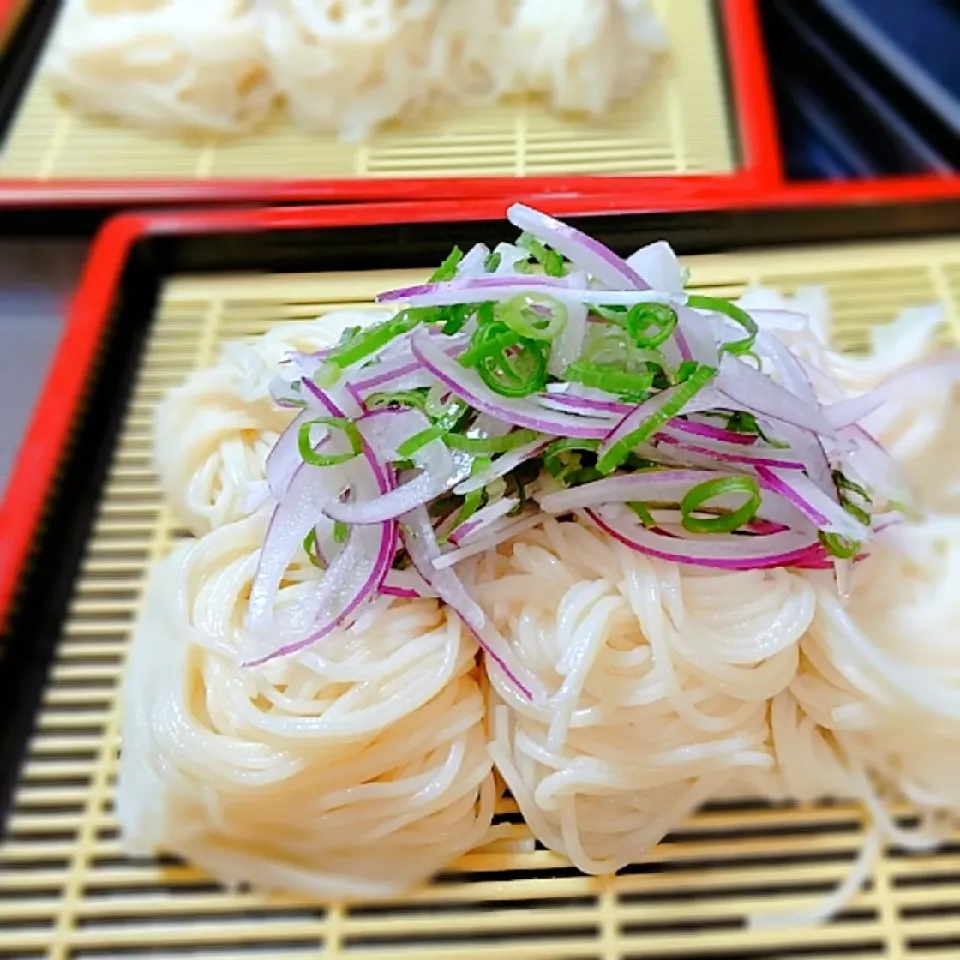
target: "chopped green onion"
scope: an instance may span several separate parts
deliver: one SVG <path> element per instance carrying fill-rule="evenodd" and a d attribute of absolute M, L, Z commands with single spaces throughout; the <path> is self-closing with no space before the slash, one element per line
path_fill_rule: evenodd
<path fill-rule="evenodd" d="M 429 279 L 429 283 L 437 283 L 452 280 L 456 275 L 457 269 L 464 255 L 460 248 L 455 246 L 452 251 L 439 267 L 434 272 Z"/>
<path fill-rule="evenodd" d="M 379 351 L 397 337 L 412 330 L 423 321 L 424 315 L 420 311 L 404 311 L 389 319 L 368 328 L 350 339 L 348 343 L 334 349 L 324 366 L 325 368 L 334 367 L 342 370 Z"/>
<path fill-rule="evenodd" d="M 379 409 L 392 406 L 403 406 L 423 410 L 426 404 L 426 393 L 418 390 L 406 390 L 408 391 L 378 392 L 370 394 L 366 399 L 366 406 L 373 409 Z"/>
<path fill-rule="evenodd" d="M 686 381 L 696 372 L 700 365 L 696 361 L 689 360 L 681 362 L 674 377 L 675 383 L 681 383 Z"/>
<path fill-rule="evenodd" d="M 504 350 L 521 342 L 521 338 L 517 333 L 498 322 L 490 322 L 480 326 L 471 339 L 470 347 L 460 356 L 459 361 L 461 365 L 468 368 L 477 366 L 483 360 L 498 355 Z"/>
<path fill-rule="evenodd" d="M 500 304 L 496 311 L 496 318 L 507 327 L 524 338 L 528 339 L 548 341 L 554 340 L 563 330 L 566 324 L 566 310 L 563 305 L 546 297 L 534 298 L 527 296 L 522 296 Z M 538 307 L 546 308 L 547 314 L 539 312 Z"/>
<path fill-rule="evenodd" d="M 738 529 L 753 519 L 762 502 L 758 483 L 753 477 L 743 477 L 723 477 L 701 483 L 690 489 L 681 500 L 680 507 L 682 517 L 681 524 L 687 530 L 694 533 L 727 533 Z M 710 501 L 730 493 L 742 493 L 747 498 L 740 507 L 715 517 L 699 517 L 692 515 Z"/>
<path fill-rule="evenodd" d="M 632 373 L 616 369 L 604 364 L 576 362 L 568 367 L 565 374 L 567 379 L 591 387 L 600 389 L 612 394 L 627 397 L 634 401 L 645 399 L 653 384 L 653 375 L 649 373 Z"/>
<path fill-rule="evenodd" d="M 349 534 L 349 527 L 347 524 L 340 521 L 335 521 L 333 528 L 333 538 L 336 543 L 341 544 L 345 543 Z"/>
<path fill-rule="evenodd" d="M 821 531 L 818 539 L 830 555 L 837 559 L 847 560 L 855 557 L 861 548 L 861 543 L 834 533 L 828 533 Z"/>
<path fill-rule="evenodd" d="M 446 435 L 445 441 L 449 447 L 470 453 L 487 455 L 504 453 L 534 441 L 541 435 L 535 431 L 528 429 L 517 429 L 506 435 L 498 437 L 474 438 L 451 432 Z"/>
<path fill-rule="evenodd" d="M 871 517 L 869 513 L 860 507 L 850 501 L 845 499 L 841 499 L 841 505 L 846 512 L 857 519 L 858 521 L 868 527 L 871 522 Z"/>
<path fill-rule="evenodd" d="M 485 491 L 481 488 L 467 492 L 450 530 L 454 530 L 472 517 L 482 505 Z"/>
<path fill-rule="evenodd" d="M 527 234 L 522 234 L 515 244 L 523 249 L 528 250 L 542 267 L 545 274 L 554 277 L 562 277 L 566 275 L 566 266 L 563 256 L 556 251 L 547 247 L 539 240 Z"/>
<path fill-rule="evenodd" d="M 540 341 L 524 339 L 498 320 L 478 327 L 471 340 L 471 345 L 461 356 L 459 362 L 466 367 L 474 367 L 481 378 L 491 390 L 508 397 L 522 397 L 541 390 L 547 383 L 547 353 Z"/>
<path fill-rule="evenodd" d="M 398 456 L 405 458 L 412 457 L 425 446 L 435 440 L 440 439 L 457 427 L 468 408 L 460 399 L 454 399 L 440 409 L 434 422 L 431 426 L 415 434 L 400 444 L 397 449 Z M 431 413 L 431 399 L 428 395 L 425 405 L 426 412 Z"/>
<path fill-rule="evenodd" d="M 847 478 L 840 470 L 833 471 L 833 479 L 838 489 L 842 492 L 851 492 L 855 493 L 868 503 L 873 501 L 866 489 L 861 485 Z"/>
<path fill-rule="evenodd" d="M 643 502 L 636 501 L 629 501 L 625 504 L 631 511 L 635 513 L 646 528 L 655 528 L 657 525 L 656 521 Z"/>
<path fill-rule="evenodd" d="M 298 448 L 301 457 L 306 464 L 319 467 L 328 467 L 343 464 L 358 456 L 363 450 L 362 438 L 354 422 L 348 418 L 330 417 L 321 417 L 308 421 L 300 426 L 298 434 Z M 313 448 L 311 440 L 311 429 L 316 424 L 343 431 L 350 444 L 351 452 L 347 453 L 326 455 L 317 453 Z"/>
<path fill-rule="evenodd" d="M 434 441 L 443 437 L 446 431 L 440 424 L 435 424 L 421 431 L 401 443 L 397 448 L 398 455 L 404 458 L 412 457 L 424 447 Z"/>
<path fill-rule="evenodd" d="M 789 443 L 777 440 L 769 436 L 760 425 L 754 415 L 745 411 L 739 411 L 730 415 L 727 419 L 727 427 L 730 431 L 747 435 L 753 435 L 757 436 L 770 446 L 780 449 L 789 449 Z"/>
<path fill-rule="evenodd" d="M 736 355 L 744 355 L 752 351 L 758 332 L 758 326 L 749 314 L 741 308 L 727 300 L 719 298 L 700 295 L 690 295 L 687 302 L 688 306 L 695 309 L 702 309 L 720 313 L 732 319 L 746 331 L 747 336 L 741 340 L 726 342 L 720 350 Z"/>
<path fill-rule="evenodd" d="M 659 350 L 648 348 L 639 348 L 624 330 L 619 327 L 601 329 L 591 329 L 588 339 L 579 359 L 579 363 L 589 363 L 624 369 L 629 372 L 657 372 L 666 365 L 666 360 Z"/>
<path fill-rule="evenodd" d="M 572 472 L 582 469 L 582 459 L 581 454 L 595 455 L 599 449 L 600 441 L 596 440 L 572 438 L 562 438 L 555 441 L 548 446 L 543 455 L 543 463 L 546 470 L 559 482 L 567 483 Z"/>
<path fill-rule="evenodd" d="M 625 326 L 637 346 L 644 348 L 654 348 L 661 345 L 673 334 L 678 322 L 677 312 L 668 305 L 659 303 L 641 303 L 631 308 L 625 319 Z"/>
<path fill-rule="evenodd" d="M 681 384 L 677 385 L 674 395 L 634 431 L 621 439 L 598 458 L 597 467 L 601 474 L 609 474 L 619 467 L 639 444 L 646 440 L 683 409 L 697 394 L 715 378 L 717 370 L 706 365 L 702 365 Z"/>
<path fill-rule="evenodd" d="M 611 306 L 593 305 L 590 308 L 591 313 L 595 314 L 608 321 L 624 328 L 628 309 L 627 307 L 618 305 Z"/>
<path fill-rule="evenodd" d="M 498 356 L 485 358 L 477 367 L 477 371 L 483 381 L 491 390 L 505 397 L 514 398 L 524 397 L 542 390 L 546 385 L 548 378 L 548 359 L 546 350 L 536 341 L 529 341 L 509 348 Z"/>
<path fill-rule="evenodd" d="M 442 328 L 442 332 L 446 335 L 451 336 L 459 332 L 466 324 L 470 318 L 471 314 L 474 309 L 474 305 L 455 305 L 447 308 L 447 318 Z"/>
<path fill-rule="evenodd" d="M 310 563 L 319 569 L 324 570 L 326 569 L 325 565 L 320 556 L 317 548 L 316 533 L 316 529 L 312 528 L 303 541 L 303 548 Z"/>
<path fill-rule="evenodd" d="M 476 318 L 478 326 L 483 326 L 494 321 L 495 317 L 495 304 L 492 302 L 485 302 L 479 305 L 476 314 Z"/>
<path fill-rule="evenodd" d="M 499 267 L 501 263 L 502 257 L 500 252 L 494 251 L 487 256 L 484 263 L 484 270 L 489 273 L 494 273 Z"/>

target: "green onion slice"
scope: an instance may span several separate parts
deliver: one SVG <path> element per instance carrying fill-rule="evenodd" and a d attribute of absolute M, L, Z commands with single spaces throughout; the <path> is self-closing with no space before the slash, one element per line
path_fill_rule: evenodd
<path fill-rule="evenodd" d="M 364 401 L 369 408 L 376 409 L 393 406 L 410 407 L 424 411 L 428 397 L 424 391 L 414 390 L 407 391 L 381 392 L 371 393 Z"/>
<path fill-rule="evenodd" d="M 758 483 L 753 477 L 723 477 L 701 483 L 690 489 L 683 497 L 680 504 L 682 526 L 691 533 L 727 533 L 738 529 L 753 519 L 761 503 L 761 495 Z M 693 515 L 713 500 L 732 493 L 745 495 L 744 501 L 738 508 L 714 517 L 699 517 Z"/>
<path fill-rule="evenodd" d="M 639 401 L 646 398 L 653 385 L 653 373 L 633 373 L 617 369 L 605 364 L 576 362 L 568 367 L 565 374 L 567 379 L 591 387 L 597 388 L 612 394 Z"/>
<path fill-rule="evenodd" d="M 445 441 L 449 447 L 477 455 L 492 455 L 501 454 L 537 440 L 540 434 L 533 430 L 527 429 L 517 429 L 506 435 L 498 437 L 474 438 L 451 432 L 446 435 Z"/>
<path fill-rule="evenodd" d="M 619 440 L 598 458 L 597 467 L 601 474 L 608 474 L 622 465 L 636 447 L 646 440 L 677 414 L 705 387 L 717 376 L 717 369 L 701 364 L 685 381 L 673 388 L 675 392 L 666 402 L 634 431 Z"/>
<path fill-rule="evenodd" d="M 316 529 L 312 528 L 303 541 L 303 548 L 307 556 L 310 563 L 315 567 L 322 570 L 326 569 L 325 565 L 319 554 L 317 547 Z"/>
<path fill-rule="evenodd" d="M 329 356 L 322 369 L 338 368 L 342 370 L 378 352 L 397 337 L 412 330 L 424 320 L 424 314 L 418 311 L 408 310 L 359 332 L 346 343 L 336 348 Z M 330 381 L 323 385 L 330 386 Z"/>
<path fill-rule="evenodd" d="M 625 504 L 631 511 L 635 513 L 644 525 L 645 527 L 653 529 L 657 526 L 655 519 L 647 508 L 645 504 L 639 501 L 629 501 Z"/>
<path fill-rule="evenodd" d="M 635 305 L 627 314 L 625 320 L 626 329 L 637 345 L 642 348 L 655 348 L 662 344 L 673 334 L 678 322 L 677 312 L 668 305 L 659 303 L 644 303 Z"/>
<path fill-rule="evenodd" d="M 328 467 L 343 464 L 358 456 L 363 451 L 363 440 L 354 422 L 350 419 L 337 417 L 320 417 L 306 422 L 300 426 L 298 434 L 298 449 L 301 457 L 306 464 L 319 467 Z M 314 450 L 311 441 L 311 428 L 314 424 L 343 431 L 349 441 L 351 449 L 349 453 L 323 455 Z"/>
<path fill-rule="evenodd" d="M 429 283 L 436 283 L 450 281 L 456 276 L 457 269 L 464 255 L 461 249 L 455 246 L 448 256 L 429 278 Z"/>
<path fill-rule="evenodd" d="M 829 533 L 821 531 L 819 535 L 820 542 L 832 557 L 837 559 L 848 560 L 854 558 L 858 553 L 861 547 L 861 543 L 834 533 Z"/>
<path fill-rule="evenodd" d="M 758 326 L 746 311 L 729 301 L 724 299 L 700 295 L 690 295 L 686 304 L 692 308 L 707 310 L 723 314 L 736 322 L 746 331 L 747 336 L 742 339 L 725 343 L 720 350 L 736 355 L 744 355 L 752 351 L 758 332 Z"/>
<path fill-rule="evenodd" d="M 522 234 L 515 244 L 522 249 L 529 251 L 542 267 L 545 274 L 554 277 L 562 277 L 566 275 L 566 265 L 563 256 L 556 251 L 546 246 L 539 240 L 527 234 Z"/>
<path fill-rule="evenodd" d="M 520 296 L 500 304 L 496 311 L 497 319 L 517 334 L 526 339 L 552 341 L 562 332 L 566 324 L 566 310 L 563 305 L 549 297 Z"/>

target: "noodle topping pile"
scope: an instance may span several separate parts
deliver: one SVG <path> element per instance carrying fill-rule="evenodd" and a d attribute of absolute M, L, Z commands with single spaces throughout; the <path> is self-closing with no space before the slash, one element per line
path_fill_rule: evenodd
<path fill-rule="evenodd" d="M 656 242 L 625 261 L 588 236 L 530 208 L 515 204 L 507 216 L 523 232 L 516 243 L 453 252 L 425 285 L 382 293 L 379 302 L 405 305 L 395 316 L 367 328 L 347 329 L 335 347 L 292 357 L 274 383 L 274 399 L 301 411 L 279 440 L 266 464 L 267 485 L 277 503 L 251 593 L 248 629 L 264 640 L 250 662 L 256 664 L 303 649 L 353 621 L 379 595 L 439 597 L 458 613 L 484 650 L 527 697 L 536 686 L 458 576 L 459 564 L 555 516 L 575 514 L 637 552 L 680 563 L 729 570 L 834 567 L 842 583 L 877 531 L 900 521 L 911 508 L 910 492 L 897 464 L 858 422 L 904 386 L 902 378 L 851 400 L 823 405 L 813 387 L 813 372 L 775 333 L 805 322 L 788 311 L 748 311 L 724 299 L 686 293 L 684 274 L 668 244 Z M 274 621 L 273 605 L 284 571 L 301 546 L 326 573 L 320 588 L 284 625 Z M 902 377 L 927 376 L 922 367 Z"/>

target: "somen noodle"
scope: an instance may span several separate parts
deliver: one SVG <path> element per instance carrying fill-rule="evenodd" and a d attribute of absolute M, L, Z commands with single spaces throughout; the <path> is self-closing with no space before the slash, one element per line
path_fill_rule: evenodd
<path fill-rule="evenodd" d="M 488 836 L 495 794 L 492 761 L 537 839 L 588 873 L 608 873 L 641 859 L 702 803 L 734 793 L 781 802 L 840 798 L 863 802 L 871 825 L 856 868 L 830 898 L 799 914 L 760 913 L 757 925 L 814 922 L 831 916 L 861 887 L 884 841 L 920 851 L 936 847 L 960 814 L 960 777 L 945 760 L 960 746 L 960 663 L 955 652 L 960 535 L 951 437 L 959 421 L 951 399 L 960 368 L 956 353 L 931 353 L 942 312 L 915 306 L 873 332 L 869 355 L 849 358 L 830 347 L 826 298 L 812 289 L 788 299 L 758 288 L 737 302 L 696 294 L 668 245 L 655 243 L 624 259 L 568 225 L 517 204 L 508 216 L 523 233 L 516 243 L 454 251 L 425 283 L 382 294 L 380 317 L 347 311 L 226 349 L 217 367 L 199 371 L 160 408 L 157 451 L 167 492 L 201 536 L 158 566 L 131 655 L 121 775 L 121 820 L 131 849 L 184 852 L 220 877 L 335 896 L 397 893 Z M 918 826 L 905 830 L 892 812 L 904 800 L 919 814 Z"/>

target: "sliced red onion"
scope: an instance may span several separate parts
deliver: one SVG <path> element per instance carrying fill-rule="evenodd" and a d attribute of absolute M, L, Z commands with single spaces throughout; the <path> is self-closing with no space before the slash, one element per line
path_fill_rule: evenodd
<path fill-rule="evenodd" d="M 824 436 L 832 436 L 836 431 L 819 407 L 806 406 L 792 393 L 749 365 L 729 354 L 725 354 L 721 361 L 719 374 L 715 384 L 717 390 L 741 407 L 755 414 L 793 425 Z"/>
<path fill-rule="evenodd" d="M 446 354 L 419 330 L 412 340 L 414 352 L 424 365 L 454 394 L 478 410 L 517 426 L 532 429 L 545 434 L 597 439 L 609 433 L 609 424 L 603 421 L 596 421 L 546 410 L 534 401 L 523 398 L 514 399 L 501 396 L 487 387 L 475 372 L 467 369 Z"/>
<path fill-rule="evenodd" d="M 437 593 L 420 575 L 413 567 L 406 569 L 389 571 L 382 586 L 382 592 L 386 595 L 410 599 L 420 598 L 425 599 L 437 598 Z"/>
<path fill-rule="evenodd" d="M 303 378 L 303 383 L 308 399 L 317 408 L 325 411 L 328 416 L 354 419 L 359 418 L 364 412 L 362 406 L 343 384 L 339 384 L 335 387 L 326 389 L 319 388 L 314 381 L 309 378 Z"/>
<path fill-rule="evenodd" d="M 668 423 L 671 429 L 692 435 L 731 444 L 742 445 L 754 445 L 759 439 L 756 435 L 748 434 L 743 434 L 696 420 L 687 420 L 675 418 Z"/>
<path fill-rule="evenodd" d="M 476 418 L 470 430 L 468 435 L 483 438 L 492 438 L 505 436 L 513 430 L 513 425 L 502 420 L 484 413 L 480 413 Z"/>
<path fill-rule="evenodd" d="M 763 466 L 787 470 L 804 470 L 804 464 L 798 459 L 778 454 L 776 448 L 754 446 L 748 447 L 741 445 L 726 445 L 719 441 L 707 440 L 692 442 L 672 429 L 672 421 L 670 426 L 658 432 L 655 437 L 655 441 L 676 447 L 720 462 L 743 464 L 750 466 Z"/>
<path fill-rule="evenodd" d="M 570 365 L 575 362 L 582 352 L 587 332 L 587 323 L 588 309 L 585 304 L 568 306 L 564 328 L 552 344 L 548 367 L 550 374 L 561 378 Z"/>
<path fill-rule="evenodd" d="M 467 520 L 454 529 L 450 534 L 448 539 L 457 546 L 470 539 L 496 521 L 504 517 L 517 507 L 518 499 L 510 497 L 504 497 L 479 509 Z"/>
<path fill-rule="evenodd" d="M 755 469 L 762 485 L 778 494 L 791 503 L 821 529 L 856 540 L 863 540 L 870 530 L 844 509 L 842 505 L 825 493 L 808 477 L 802 474 L 759 466 Z"/>
<path fill-rule="evenodd" d="M 375 599 L 393 562 L 398 543 L 397 525 L 395 521 L 366 527 L 353 527 L 349 532 L 346 543 L 327 568 L 316 593 L 308 602 L 315 612 L 315 627 L 307 636 L 274 647 L 275 637 L 270 637 L 271 649 L 246 661 L 244 666 L 257 667 L 278 658 L 291 655 L 319 641 L 337 629 L 348 626 L 368 602 Z"/>
<path fill-rule="evenodd" d="M 384 292 L 377 297 L 379 302 L 390 302 L 403 301 L 412 307 L 450 305 L 489 302 L 498 302 L 512 299 L 525 293 L 553 295 L 570 289 L 566 279 L 530 274 L 506 276 L 488 276 L 466 281 L 455 281 L 421 284 Z"/>
<path fill-rule="evenodd" d="M 270 396 L 276 405 L 290 409 L 302 407 L 305 401 L 299 379 L 290 379 L 280 374 L 275 374 L 270 381 L 268 389 Z"/>
<path fill-rule="evenodd" d="M 914 504 L 914 497 L 904 473 L 895 459 L 863 428 L 855 424 L 841 428 L 838 432 L 838 449 L 842 451 L 844 473 L 848 472 L 877 494 L 891 502 L 908 505 Z"/>
<path fill-rule="evenodd" d="M 470 281 L 429 284 L 390 291 L 380 296 L 381 301 L 405 301 L 409 307 L 422 307 L 510 301 L 521 295 L 540 296 L 558 301 L 568 307 L 587 305 L 631 306 L 641 303 L 683 303 L 686 296 L 650 290 L 609 291 L 586 288 L 573 290 L 563 278 L 531 274 L 511 277 L 485 277 Z"/>
<path fill-rule="evenodd" d="M 391 390 L 403 390 L 432 386 L 432 380 L 418 361 L 412 358 L 400 358 L 371 365 L 362 372 L 349 380 L 349 386 L 356 396 L 364 398 L 370 393 Z"/>
<path fill-rule="evenodd" d="M 530 252 L 516 245 L 502 242 L 495 247 L 494 252 L 500 259 L 497 269 L 493 271 L 494 275 L 516 275 L 516 264 L 530 259 Z"/>
<path fill-rule="evenodd" d="M 821 405 L 810 379 L 801 363 L 780 339 L 774 334 L 761 331 L 756 340 L 754 351 L 757 355 L 769 362 L 777 379 L 782 386 L 806 405 L 822 412 Z"/>
<path fill-rule="evenodd" d="M 657 241 L 640 248 L 625 261 L 644 281 L 650 288 L 680 293 L 684 290 L 685 274 L 671 245 L 665 241 Z"/>
<path fill-rule="evenodd" d="M 545 694 L 536 678 L 518 661 L 509 643 L 489 621 L 483 611 L 469 594 L 460 579 L 450 570 L 436 570 L 433 562 L 442 556 L 426 508 L 420 507 L 403 518 L 402 536 L 404 545 L 413 564 L 422 577 L 453 610 L 457 612 L 465 626 L 473 633 L 487 657 L 495 663 L 526 699 L 545 699 Z"/>
<path fill-rule="evenodd" d="M 649 290 L 649 285 L 627 262 L 605 246 L 582 232 L 556 219 L 522 204 L 513 204 L 507 211 L 507 219 L 521 230 L 532 235 L 555 250 L 578 267 L 585 270 L 598 281 L 613 289 Z"/>
<path fill-rule="evenodd" d="M 340 491 L 349 481 L 349 473 L 341 469 L 322 470 L 301 464 L 292 477 L 281 501 L 275 509 L 266 533 L 251 591 L 247 614 L 247 625 L 252 633 L 265 632 L 272 625 L 274 607 L 283 575 L 326 504 L 339 495 Z"/>
<path fill-rule="evenodd" d="M 801 462 L 807 474 L 820 490 L 839 503 L 839 497 L 833 477 L 831 466 L 824 448 L 824 444 L 820 437 L 802 428 L 781 421 L 771 425 L 778 438 L 787 444 L 791 456 Z"/>
<path fill-rule="evenodd" d="M 368 497 L 389 492 L 393 487 L 392 471 L 377 458 L 365 442 L 362 455 L 338 466 L 323 468 L 302 465 L 296 471 L 270 521 L 251 588 L 247 614 L 248 629 L 253 636 L 265 639 L 270 635 L 280 582 L 293 557 L 330 502 L 339 498 L 342 489 L 349 489 L 354 496 Z M 359 527 L 351 529 L 346 545 L 331 562 L 317 594 L 303 604 L 317 615 L 310 636 L 275 647 L 250 662 L 256 665 L 303 648 L 345 623 L 375 594 L 392 563 L 396 551 L 397 533 L 395 522 L 365 528 Z M 313 395 L 330 416 L 342 417 L 346 414 L 336 399 L 313 385 Z M 346 452 L 346 438 L 331 434 L 327 441 L 334 452 Z"/>
<path fill-rule="evenodd" d="M 675 334 L 683 356 L 685 360 L 692 360 L 712 368 L 717 368 L 719 363 L 719 344 L 711 327 L 700 312 L 686 307 L 677 307 L 678 323 Z"/>
<path fill-rule="evenodd" d="M 304 463 L 299 452 L 299 433 L 301 426 L 316 417 L 312 411 L 304 410 L 295 418 L 281 434 L 266 459 L 265 468 L 266 481 L 272 494 L 277 500 L 281 499 L 298 468 Z"/>
<path fill-rule="evenodd" d="M 665 389 L 632 409 L 606 437 L 600 448 L 600 455 L 613 448 L 622 440 L 634 433 L 649 419 L 659 413 L 662 408 L 674 399 L 677 393 L 682 389 L 684 385 L 676 385 Z M 714 408 L 717 404 L 716 392 L 708 387 L 700 391 L 677 412 L 677 416 Z"/>
<path fill-rule="evenodd" d="M 493 460 L 490 466 L 486 469 L 461 481 L 453 488 L 453 492 L 461 496 L 484 487 L 515 469 L 523 463 L 539 455 L 548 446 L 549 440 L 536 440 L 507 452 Z"/>
<path fill-rule="evenodd" d="M 486 258 L 491 254 L 489 248 L 484 244 L 480 243 L 473 246 L 464 256 L 457 267 L 456 275 L 458 280 L 468 280 L 484 275 Z"/>
<path fill-rule="evenodd" d="M 931 391 L 955 386 L 960 378 L 960 351 L 950 351 L 913 365 L 897 372 L 884 380 L 878 387 L 861 395 L 825 408 L 826 419 L 837 428 L 860 422 L 889 402 L 903 401 L 905 397 L 913 401 L 917 396 Z"/>
<path fill-rule="evenodd" d="M 502 544 L 543 523 L 548 518 L 543 513 L 534 512 L 519 518 L 513 519 L 504 518 L 486 529 L 478 536 L 456 549 L 445 552 L 433 561 L 434 569 L 441 570 L 447 569 L 469 558 L 496 548 Z"/>
<path fill-rule="evenodd" d="M 599 528 L 631 549 L 667 561 L 718 569 L 734 570 L 789 566 L 808 559 L 820 549 L 815 535 L 792 530 L 763 536 L 742 536 L 711 534 L 698 539 L 683 539 L 645 528 L 627 508 L 616 506 L 590 508 L 585 512 Z"/>
<path fill-rule="evenodd" d="M 364 525 L 381 523 L 400 516 L 448 491 L 469 475 L 472 461 L 466 457 L 454 457 L 440 438 L 421 447 L 412 458 L 420 473 L 406 482 L 373 499 L 355 499 L 351 502 L 329 501 L 324 508 L 326 515 L 343 523 Z M 430 420 L 421 411 L 406 409 L 385 409 L 369 413 L 357 421 L 357 426 L 367 443 L 385 460 L 398 460 L 397 446 L 406 439 L 430 428 Z"/>
<path fill-rule="evenodd" d="M 585 484 L 550 493 L 538 498 L 539 505 L 544 512 L 554 515 L 561 515 L 572 511 L 635 501 L 648 502 L 679 503 L 690 489 L 708 480 L 743 475 L 704 470 L 667 469 L 615 475 Z M 815 528 L 803 513 L 786 500 L 772 492 L 762 491 L 757 517 L 792 529 L 815 533 Z M 736 493 L 720 497 L 713 501 L 714 506 L 732 509 L 740 505 L 742 497 Z"/>
<path fill-rule="evenodd" d="M 620 418 L 627 415 L 635 408 L 636 404 L 625 403 L 608 392 L 574 383 L 556 383 L 547 385 L 546 393 L 538 395 L 537 401 L 551 409 L 565 410 L 590 416 Z"/>

